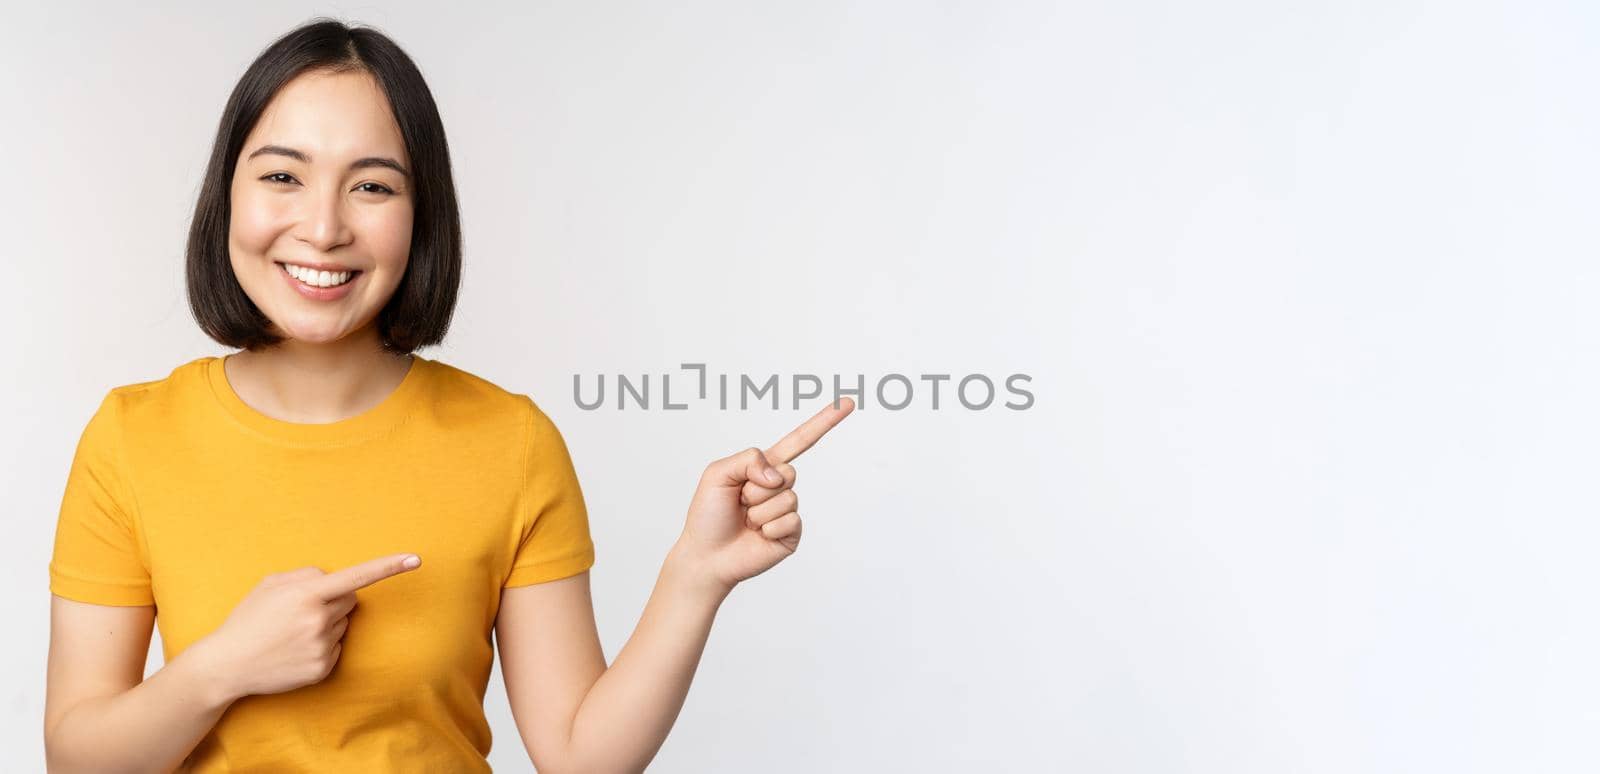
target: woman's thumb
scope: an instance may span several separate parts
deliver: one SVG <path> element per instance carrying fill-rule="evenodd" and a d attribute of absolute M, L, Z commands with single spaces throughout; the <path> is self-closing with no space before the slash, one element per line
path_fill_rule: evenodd
<path fill-rule="evenodd" d="M 755 482 L 759 485 L 775 486 L 782 483 L 783 477 L 766 458 L 761 450 L 752 447 L 717 462 L 714 467 L 717 471 L 716 483 L 723 486 L 740 486 L 747 481 Z"/>

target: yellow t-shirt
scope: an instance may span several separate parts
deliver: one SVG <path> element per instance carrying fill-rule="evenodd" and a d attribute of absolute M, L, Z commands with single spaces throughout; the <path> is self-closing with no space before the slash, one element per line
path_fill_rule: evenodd
<path fill-rule="evenodd" d="M 449 365 L 415 355 L 404 381 L 378 407 L 331 425 L 280 421 L 253 410 L 230 388 L 220 357 L 199 358 L 174 369 L 165 379 L 112 388 L 81 436 L 66 484 L 49 572 L 52 594 L 100 605 L 154 605 L 167 661 L 221 625 L 239 601 L 266 575 L 306 566 L 332 571 L 392 553 L 416 552 L 423 565 L 358 591 L 338 664 L 322 682 L 279 694 L 245 696 L 233 703 L 180 770 L 198 772 L 487 772 L 491 735 L 482 707 L 493 658 L 492 633 L 502 589 L 577 575 L 595 562 L 584 499 L 563 437 L 533 400 Z"/>

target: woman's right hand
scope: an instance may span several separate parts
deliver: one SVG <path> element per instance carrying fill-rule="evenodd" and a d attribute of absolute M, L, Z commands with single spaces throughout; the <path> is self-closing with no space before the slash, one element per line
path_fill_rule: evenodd
<path fill-rule="evenodd" d="M 379 558 L 328 574 L 315 567 L 306 567 L 266 576 L 245 596 L 221 626 L 202 642 L 218 678 L 232 697 L 281 693 L 324 680 L 339 660 L 350 611 L 356 606 L 356 591 L 392 576 L 415 569 L 403 563 L 414 554 L 398 554 Z"/>

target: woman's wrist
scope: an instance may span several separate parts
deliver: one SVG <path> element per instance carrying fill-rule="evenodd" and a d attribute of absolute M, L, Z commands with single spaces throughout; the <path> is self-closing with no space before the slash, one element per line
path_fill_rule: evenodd
<path fill-rule="evenodd" d="M 209 636 L 194 643 L 179 655 L 174 663 L 182 662 L 185 670 L 197 687 L 202 700 L 208 707 L 225 708 L 246 694 L 238 688 L 234 680 L 234 671 L 228 667 L 222 659 L 215 640 Z"/>
<path fill-rule="evenodd" d="M 730 594 L 734 584 L 728 584 L 716 578 L 706 559 L 680 540 L 670 550 L 664 563 L 661 575 L 662 581 L 680 589 L 686 594 L 718 604 Z"/>

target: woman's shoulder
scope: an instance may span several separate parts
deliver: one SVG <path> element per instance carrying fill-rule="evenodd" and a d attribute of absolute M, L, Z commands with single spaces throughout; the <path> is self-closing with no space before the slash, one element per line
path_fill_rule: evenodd
<path fill-rule="evenodd" d="M 443 387 L 434 389 L 436 410 L 442 424 L 463 435 L 479 432 L 504 442 L 521 444 L 523 449 L 531 451 L 524 459 L 548 460 L 551 456 L 565 457 L 569 454 L 563 432 L 532 394 L 509 390 L 490 379 L 462 368 L 437 361 L 429 361 L 434 383 Z"/>
<path fill-rule="evenodd" d="M 189 397 L 205 387 L 206 367 L 216 357 L 199 357 L 175 366 L 164 377 L 123 383 L 106 388 L 90 421 L 90 428 L 103 427 L 143 418 L 152 418 L 157 422 L 170 421 L 173 415 L 182 412 L 190 402 Z"/>
<path fill-rule="evenodd" d="M 433 375 L 435 400 L 448 407 L 455 407 L 480 415 L 489 414 L 526 421 L 530 411 L 536 414 L 541 413 L 536 402 L 530 395 L 508 389 L 491 379 L 468 369 L 439 360 L 429 359 L 428 364 Z"/>
<path fill-rule="evenodd" d="M 114 401 L 124 405 L 139 405 L 155 403 L 170 399 L 189 389 L 205 385 L 207 370 L 211 363 L 220 359 L 215 356 L 205 356 L 192 359 L 174 367 L 164 377 L 120 384 L 109 388 L 105 396 L 107 401 Z"/>

